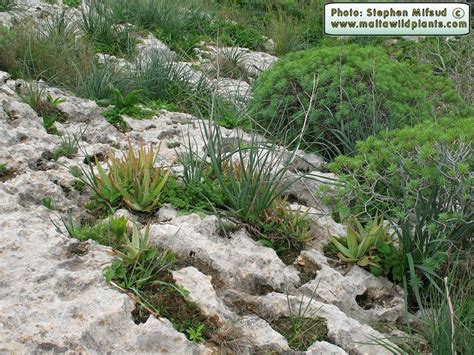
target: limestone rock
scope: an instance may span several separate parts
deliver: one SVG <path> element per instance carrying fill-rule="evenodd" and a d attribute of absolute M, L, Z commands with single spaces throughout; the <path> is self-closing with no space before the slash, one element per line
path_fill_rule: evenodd
<path fill-rule="evenodd" d="M 49 219 L 49 213 L 45 208 L 33 206 L 25 208 L 20 205 L 20 197 L 5 192 L 0 185 L 0 196 L 9 204 L 8 209 L 1 209 L 0 222 L 0 351 L 8 353 L 108 353 L 151 352 L 181 354 L 204 354 L 210 352 L 205 346 L 192 344 L 182 333 L 178 333 L 167 320 L 151 318 L 144 324 L 136 325 L 130 316 L 134 306 L 130 298 L 107 285 L 101 271 L 112 260 L 105 248 L 92 243 L 78 243 L 58 234 Z M 11 196 L 5 200 L 4 195 Z"/>
<path fill-rule="evenodd" d="M 375 330 L 369 326 L 349 317 L 336 306 L 323 303 L 313 299 L 311 302 L 309 297 L 304 298 L 277 293 L 270 293 L 263 296 L 256 296 L 242 295 L 242 300 L 247 303 L 258 308 L 266 317 L 277 318 L 285 316 L 290 316 L 288 301 L 293 309 L 298 309 L 302 301 L 306 311 L 306 316 L 312 317 L 316 316 L 326 319 L 328 330 L 328 338 L 330 342 L 350 353 L 359 354 L 393 354 L 381 346 L 374 344 L 367 344 L 372 342 L 373 338 L 385 338 L 387 336 Z M 387 342 L 392 346 L 396 347 L 393 343 Z"/>
<path fill-rule="evenodd" d="M 333 268 L 329 266 L 325 257 L 319 252 L 315 250 L 308 250 L 302 252 L 296 263 L 301 263 L 313 268 L 316 273 L 316 277 L 311 281 L 299 288 L 298 292 L 307 296 L 315 295 L 317 299 L 325 303 L 333 304 L 337 306 L 346 313 L 352 314 L 359 319 L 365 321 L 385 321 L 393 323 L 402 318 L 404 313 L 403 298 L 403 292 L 401 288 L 391 283 L 388 279 L 381 277 L 376 277 L 369 272 L 355 265 L 345 275 Z M 364 305 L 358 303 L 358 299 L 365 299 Z"/>
<path fill-rule="evenodd" d="M 253 240 L 242 230 L 233 234 L 228 239 L 217 235 L 217 223 L 216 218 L 211 216 L 203 219 L 194 214 L 186 217 L 188 221 L 176 219 L 172 224 L 153 224 L 150 228 L 150 241 L 159 247 L 171 250 L 181 257 L 188 258 L 192 261 L 203 264 L 215 270 L 226 285 L 256 293 L 266 290 L 282 290 L 295 285 L 299 282 L 298 272 L 292 267 L 288 267 L 279 259 L 274 250 L 263 246 Z"/>
<path fill-rule="evenodd" d="M 228 320 L 232 320 L 236 318 L 235 314 L 226 308 L 222 300 L 218 298 L 211 282 L 211 276 L 208 276 L 202 273 L 194 267 L 188 267 L 172 272 L 176 284 L 186 289 L 190 293 L 187 297 L 190 301 L 196 303 L 199 307 L 203 314 L 209 317 L 213 317 L 217 316 L 221 321 Z"/>
<path fill-rule="evenodd" d="M 325 341 L 318 341 L 308 348 L 306 352 L 307 354 L 316 355 L 347 355 L 348 353 L 339 347 L 333 344 L 329 343 Z"/>
<path fill-rule="evenodd" d="M 274 351 L 279 352 L 290 350 L 287 341 L 284 336 L 275 331 L 266 321 L 256 316 L 244 316 L 236 324 L 237 331 L 240 333 L 245 340 L 249 344 L 256 350 L 260 352 L 270 352 Z"/>
<path fill-rule="evenodd" d="M 152 56 L 158 56 L 161 60 L 166 61 L 171 61 L 175 58 L 176 54 L 165 44 L 159 40 L 151 34 L 146 35 L 148 36 L 140 39 L 141 43 L 137 44 L 137 48 L 138 56 L 139 60 L 144 63 L 149 62 Z"/>

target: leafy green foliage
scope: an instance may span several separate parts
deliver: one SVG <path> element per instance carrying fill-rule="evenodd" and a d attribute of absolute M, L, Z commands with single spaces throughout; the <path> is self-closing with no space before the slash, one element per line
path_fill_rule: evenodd
<path fill-rule="evenodd" d="M 106 106 L 113 105 L 113 107 L 103 112 L 103 116 L 106 117 L 107 121 L 115 126 L 122 131 L 127 131 L 128 126 L 121 116 L 126 115 L 136 118 L 149 118 L 153 113 L 153 111 L 144 109 L 138 106 L 142 101 L 139 90 L 132 91 L 125 95 L 121 93 L 118 89 L 111 87 L 112 98 L 99 100 L 96 102 L 102 106 Z"/>
<path fill-rule="evenodd" d="M 246 28 L 255 30 L 265 35 L 273 40 L 275 44 L 275 54 L 282 55 L 292 51 L 313 47 L 321 41 L 323 37 L 323 24 L 324 0 L 307 0 L 303 1 L 283 0 L 264 1 L 244 0 L 216 0 L 220 7 L 219 12 L 224 16 L 246 26 Z"/>
<path fill-rule="evenodd" d="M 251 108 L 257 122 L 275 132 L 279 130 L 284 137 L 294 138 L 298 136 L 307 117 L 307 128 L 304 133 L 303 142 L 306 148 L 316 150 L 329 158 L 341 153 L 353 154 L 356 142 L 379 132 L 418 123 L 434 116 L 438 117 L 446 112 L 467 111 L 467 107 L 449 82 L 443 78 L 432 75 L 427 66 L 392 61 L 384 51 L 375 47 L 351 45 L 337 47 L 323 47 L 290 54 L 273 65 L 271 69 L 262 74 L 256 82 Z M 311 108 L 310 104 L 314 85 L 316 94 Z"/>
<path fill-rule="evenodd" d="M 90 169 L 81 177 L 82 181 L 91 187 L 98 197 L 106 201 L 113 206 L 118 204 L 123 201 L 131 210 L 142 212 L 149 212 L 156 208 L 160 200 L 160 195 L 170 174 L 169 170 L 154 167 L 155 162 L 158 152 L 155 154 L 152 146 L 148 149 L 141 145 L 136 153 L 131 143 L 129 143 L 129 148 L 127 153 L 120 159 L 110 154 L 107 161 L 108 174 L 97 160 L 95 165 L 98 174 L 96 177 L 92 163 Z"/>

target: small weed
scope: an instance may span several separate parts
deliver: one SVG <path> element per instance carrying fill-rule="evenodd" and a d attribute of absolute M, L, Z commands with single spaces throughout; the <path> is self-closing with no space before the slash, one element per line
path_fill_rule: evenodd
<path fill-rule="evenodd" d="M 51 210 L 53 209 L 53 201 L 52 197 L 46 197 L 41 200 L 42 205 Z"/>
<path fill-rule="evenodd" d="M 8 180 L 14 176 L 15 175 L 15 171 L 14 169 L 8 168 L 7 163 L 0 163 L 0 182 L 4 182 Z"/>
<path fill-rule="evenodd" d="M 74 177 L 79 178 L 83 176 L 84 174 L 82 169 L 78 166 L 71 166 L 69 169 L 70 174 Z"/>
<path fill-rule="evenodd" d="M 306 305 L 304 303 L 304 297 L 302 296 L 299 302 L 297 310 L 293 309 L 289 296 L 287 296 L 289 315 L 288 317 L 282 317 L 271 322 L 271 325 L 288 340 L 288 344 L 292 349 L 297 350 L 304 351 L 315 342 L 323 340 L 327 337 L 328 330 L 327 326 L 327 322 L 324 318 L 316 316 L 317 312 L 312 311 L 309 309 L 314 298 L 314 292 Z"/>
<path fill-rule="evenodd" d="M 204 341 L 203 332 L 204 328 L 204 324 L 200 324 L 199 326 L 193 327 L 189 327 L 186 331 L 187 334 L 190 341 L 198 343 Z"/>
<path fill-rule="evenodd" d="M 6 163 L 0 163 L 0 176 L 2 176 L 6 174 L 8 170 L 7 165 Z"/>
<path fill-rule="evenodd" d="M 76 179 L 73 183 L 73 187 L 75 191 L 81 192 L 83 191 L 86 185 L 85 184 L 83 181 L 79 180 Z"/>
<path fill-rule="evenodd" d="M 57 106 L 65 100 L 58 98 L 53 98 L 49 95 L 45 95 L 44 88 L 42 88 L 37 84 L 27 84 L 20 96 L 24 102 L 31 106 L 35 111 L 43 120 L 43 125 L 49 134 L 59 134 L 54 126 L 55 122 L 65 122 L 67 117 Z"/>
<path fill-rule="evenodd" d="M 86 128 L 79 130 L 79 132 L 71 134 L 67 132 L 65 136 L 60 136 L 61 142 L 59 146 L 53 153 L 53 158 L 56 162 L 60 157 L 64 156 L 70 159 L 73 158 L 77 151 L 77 148 L 85 132 Z"/>

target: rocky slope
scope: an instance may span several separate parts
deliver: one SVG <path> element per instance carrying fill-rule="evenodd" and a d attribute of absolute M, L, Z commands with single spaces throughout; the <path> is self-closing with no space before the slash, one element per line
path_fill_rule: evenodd
<path fill-rule="evenodd" d="M 60 137 L 47 133 L 35 111 L 18 96 L 25 84 L 22 80 L 12 80 L 8 73 L 0 72 L 0 162 L 6 166 L 0 184 L 0 352 L 13 353 L 154 353 L 195 354 L 219 352 L 214 345 L 192 342 L 174 328 L 169 320 L 150 316 L 146 322 L 137 325 L 132 316 L 135 300 L 105 282 L 102 271 L 112 260 L 109 249 L 91 241 L 79 242 L 63 235 L 54 224 L 60 225 L 59 218 L 68 211 L 77 219 L 85 216 L 83 207 L 90 197 L 90 191 L 77 191 L 69 167 L 83 167 L 86 154 L 106 154 L 109 150 L 124 151 L 129 143 L 161 145 L 160 159 L 177 173 L 182 169 L 176 164 L 176 147 L 183 144 L 189 135 L 195 138 L 199 149 L 204 149 L 199 120 L 187 114 L 164 111 L 147 120 L 125 119 L 131 130 L 125 134 L 120 132 L 101 115 L 102 109 L 91 101 L 76 97 L 60 89 L 44 85 L 45 93 L 64 100 L 58 107 L 67 121 L 56 125 L 60 132 L 70 134 L 82 132 L 81 149 L 71 158 L 52 159 L 52 153 L 60 143 Z M 306 352 L 312 354 L 385 354 L 388 350 L 374 343 L 374 339 L 387 337 L 376 324 L 391 324 L 403 317 L 403 302 L 400 289 L 384 278 L 377 278 L 355 265 L 348 271 L 323 256 L 322 248 L 330 235 L 344 235 L 346 227 L 332 221 L 328 208 L 313 193 L 322 182 L 301 178 L 291 188 L 291 193 L 306 203 L 312 223 L 314 239 L 292 265 L 286 265 L 273 250 L 255 242 L 243 228 L 225 238 L 219 235 L 217 219 L 213 216 L 181 215 L 170 205 L 163 206 L 153 218 L 150 230 L 151 242 L 158 247 L 171 250 L 188 265 L 173 272 L 175 282 L 190 292 L 187 297 L 208 317 L 217 317 L 222 326 L 232 328 L 237 335 L 235 353 L 291 352 L 287 339 L 270 325 L 271 320 L 291 316 L 291 310 L 308 304 L 308 317 L 322 318 L 327 326 L 326 340 L 312 344 Z M 304 170 L 321 177 L 329 177 L 320 170 L 323 159 L 300 152 L 291 171 L 295 176 Z M 244 52 L 251 79 L 277 59 L 267 54 L 235 49 Z M 250 82 L 220 81 L 226 89 L 219 93 L 244 103 L 249 94 Z M 39 13 L 56 8 L 37 2 L 41 9 L 29 7 L 20 15 L 42 19 Z M 144 56 L 149 47 L 159 47 L 168 56 L 171 52 L 158 40 L 151 38 L 142 44 Z M 199 54 L 212 60 L 219 50 L 210 46 Z M 1 20 L 6 25 L 14 20 L 11 14 L 3 14 Z M 128 211 L 116 211 L 132 220 L 139 218 Z M 239 132 L 225 129 L 225 135 L 230 139 Z M 53 209 L 45 207 L 45 198 L 53 202 Z"/>

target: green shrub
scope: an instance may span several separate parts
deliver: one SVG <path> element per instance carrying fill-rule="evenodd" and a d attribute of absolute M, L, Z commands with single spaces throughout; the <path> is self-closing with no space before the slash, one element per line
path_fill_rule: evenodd
<path fill-rule="evenodd" d="M 454 117 L 445 117 L 438 122 L 428 121 L 415 126 L 383 133 L 377 137 L 372 137 L 358 143 L 354 157 L 340 156 L 327 166 L 331 171 L 341 175 L 346 184 L 340 191 L 341 202 L 338 209 L 346 217 L 349 211 L 342 206 L 350 206 L 352 214 L 369 216 L 381 212 L 388 216 L 403 217 L 412 211 L 418 198 L 429 199 L 435 186 L 440 188 L 439 197 L 449 218 L 466 218 L 472 204 L 470 197 L 473 181 L 470 175 L 474 164 L 472 149 L 472 142 L 474 138 L 474 117 L 462 119 Z"/>
<path fill-rule="evenodd" d="M 436 122 L 430 121 L 411 127 L 384 133 L 377 137 L 372 137 L 357 144 L 357 154 L 353 157 L 340 156 L 328 166 L 330 170 L 341 175 L 341 179 L 346 185 L 338 189 L 336 209 L 342 219 L 352 213 L 366 220 L 380 212 L 395 225 L 401 265 L 401 273 L 392 269 L 392 278 L 397 281 L 402 281 L 411 291 L 411 296 L 416 298 L 417 303 L 421 303 L 420 290 L 429 282 L 436 282 L 443 267 L 449 260 L 448 250 L 454 248 L 462 250 L 469 246 L 469 236 L 474 233 L 472 192 L 474 184 L 472 173 L 474 162 L 472 143 L 474 136 L 474 117 L 462 119 L 449 117 Z"/>
<path fill-rule="evenodd" d="M 466 105 L 446 79 L 433 76 L 426 66 L 391 61 L 387 54 L 381 49 L 374 47 L 362 47 L 355 44 L 337 47 L 324 47 L 290 54 L 274 64 L 272 68 L 262 74 L 256 83 L 251 108 L 258 123 L 275 131 L 277 127 L 288 137 L 293 138 L 297 136 L 304 124 L 307 109 L 307 128 L 303 137 L 306 148 L 317 150 L 329 158 L 341 153 L 350 154 L 354 151 L 355 143 L 381 131 L 394 129 L 406 125 L 412 125 L 432 117 L 436 117 L 449 111 L 467 110 Z M 309 104 L 314 85 L 315 93 L 312 108 Z"/>

